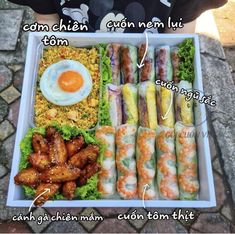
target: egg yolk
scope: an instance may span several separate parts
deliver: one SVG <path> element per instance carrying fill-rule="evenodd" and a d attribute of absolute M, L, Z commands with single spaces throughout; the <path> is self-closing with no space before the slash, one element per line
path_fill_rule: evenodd
<path fill-rule="evenodd" d="M 83 79 L 82 75 L 80 73 L 73 71 L 66 71 L 61 74 L 58 80 L 59 87 L 64 91 L 67 92 L 77 92 L 83 85 L 84 80 Z"/>

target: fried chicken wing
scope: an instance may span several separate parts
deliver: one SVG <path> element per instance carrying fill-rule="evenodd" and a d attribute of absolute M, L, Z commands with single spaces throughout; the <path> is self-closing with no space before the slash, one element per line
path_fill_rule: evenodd
<path fill-rule="evenodd" d="M 88 179 L 92 177 L 94 175 L 100 170 L 100 166 L 99 164 L 95 162 L 95 163 L 87 165 L 81 172 L 81 174 L 78 180 L 79 186 L 82 186 L 86 184 Z"/>
<path fill-rule="evenodd" d="M 97 145 L 91 144 L 85 148 L 80 151 L 69 159 L 68 164 L 74 166 L 78 168 L 83 169 L 86 164 L 89 163 L 91 164 L 92 163 L 96 162 L 97 158 L 99 154 L 99 147 Z"/>
<path fill-rule="evenodd" d="M 42 183 L 37 187 L 35 197 L 42 195 L 37 199 L 36 199 L 34 203 L 36 206 L 40 206 L 42 205 L 58 191 L 61 185 L 59 184 L 43 183 Z"/>
<path fill-rule="evenodd" d="M 24 169 L 17 174 L 14 178 L 15 184 L 20 185 L 26 185 L 34 188 L 37 187 L 37 186 L 39 182 L 39 173 L 36 169 L 32 168 L 26 168 L 28 169 Z"/>
<path fill-rule="evenodd" d="M 74 198 L 75 194 L 75 192 L 77 185 L 75 181 L 67 181 L 69 182 L 65 182 L 63 185 L 62 190 L 62 195 L 68 199 L 71 200 Z"/>
<path fill-rule="evenodd" d="M 52 137 L 57 131 L 54 127 L 47 127 L 46 130 L 46 138 L 50 141 Z"/>
<path fill-rule="evenodd" d="M 69 158 L 70 157 L 74 155 L 79 152 L 80 149 L 83 148 L 84 144 L 85 145 L 84 137 L 83 136 L 79 136 L 75 138 L 66 142 L 66 147 Z"/>
<path fill-rule="evenodd" d="M 48 153 L 48 148 L 49 150 L 47 140 L 43 137 L 44 136 L 40 134 L 35 132 L 34 134 L 33 132 L 32 139 L 32 144 L 34 152 L 39 153 Z"/>
<path fill-rule="evenodd" d="M 48 155 L 40 153 L 32 153 L 31 155 L 30 153 L 29 160 L 30 164 L 34 167 L 33 168 L 37 169 L 39 171 L 43 171 L 48 168 L 49 168 L 50 164 L 50 162 L 48 156 Z"/>
<path fill-rule="evenodd" d="M 40 177 L 41 181 L 49 183 L 59 183 L 76 180 L 80 175 L 80 169 L 78 168 L 76 168 L 66 164 L 62 164 L 64 165 L 60 165 L 54 166 L 48 169 L 41 173 Z"/>
<path fill-rule="evenodd" d="M 62 164 L 66 163 L 67 159 L 67 151 L 65 145 L 65 143 L 62 137 L 59 132 L 54 132 L 56 133 L 52 136 L 50 141 L 49 142 L 49 159 L 52 164 Z"/>

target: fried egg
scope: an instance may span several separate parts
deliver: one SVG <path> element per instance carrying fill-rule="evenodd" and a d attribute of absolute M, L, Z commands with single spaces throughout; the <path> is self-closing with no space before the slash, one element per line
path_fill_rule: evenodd
<path fill-rule="evenodd" d="M 70 60 L 63 60 L 50 66 L 46 69 L 42 76 L 40 80 L 40 89 L 44 97 L 50 102 L 56 105 L 62 106 L 66 106 L 73 105 L 81 101 L 87 97 L 90 93 L 92 89 L 92 80 L 89 72 L 86 67 L 82 64 L 76 61 Z"/>

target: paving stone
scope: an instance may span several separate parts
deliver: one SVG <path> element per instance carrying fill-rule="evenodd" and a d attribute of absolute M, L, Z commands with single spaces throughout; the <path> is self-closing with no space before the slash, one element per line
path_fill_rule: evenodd
<path fill-rule="evenodd" d="M 212 136 L 212 134 L 209 134 L 209 143 L 211 155 L 211 160 L 214 160 L 218 155 L 218 151 L 217 147 L 215 143 L 215 136 Z"/>
<path fill-rule="evenodd" d="M 6 66 L 2 65 L 0 65 L 0 92 L 6 88 L 11 84 L 12 80 L 12 73 Z"/>
<path fill-rule="evenodd" d="M 182 215 L 179 220 L 183 225 L 185 227 L 189 227 L 194 223 L 197 218 L 199 214 L 199 212 L 195 209 L 191 209 L 187 208 L 189 209 L 177 209 L 176 211 L 177 213 L 182 212 L 180 213 L 184 215 L 184 217 L 185 217 L 191 213 L 195 214 L 194 215 L 194 219 L 184 219 L 183 220 Z"/>
<path fill-rule="evenodd" d="M 19 96 L 20 98 L 20 94 L 18 90 L 12 86 L 10 86 L 10 87 L 3 91 L 0 95 L 5 101 L 9 104 L 16 100 Z"/>
<path fill-rule="evenodd" d="M 200 41 L 200 49 L 201 53 L 206 53 L 216 57 L 224 59 L 226 58 L 224 52 L 223 48 L 220 42 L 214 39 L 208 37 L 204 35 L 200 35 L 199 39 Z"/>
<path fill-rule="evenodd" d="M 83 209 L 81 208 L 59 208 L 61 209 L 55 208 L 46 208 L 47 212 L 52 215 L 56 215 L 56 214 L 59 210 L 60 214 L 65 213 L 69 213 L 73 215 L 77 215 L 80 214 Z"/>
<path fill-rule="evenodd" d="M 8 65 L 9 68 L 15 73 L 22 70 L 23 68 L 23 66 L 19 64 L 15 64 L 11 65 Z"/>
<path fill-rule="evenodd" d="M 225 204 L 222 209 L 221 212 L 227 219 L 235 223 L 235 219 L 233 217 L 232 212 L 232 208 L 235 215 L 235 208 L 234 208 L 230 205 L 229 204 Z"/>
<path fill-rule="evenodd" d="M 1 10 L 0 19 L 1 24 L 0 25 L 0 32 L 1 30 L 0 39 L 0 50 L 15 50 L 19 33 L 20 31 L 21 24 L 23 17 L 23 10 Z"/>
<path fill-rule="evenodd" d="M 230 224 L 221 214 L 217 213 L 209 213 L 205 214 L 200 214 L 197 220 L 192 226 L 192 228 L 200 232 L 209 233 L 213 232 L 214 233 L 229 233 L 230 231 Z"/>
<path fill-rule="evenodd" d="M 49 226 L 44 232 L 45 233 L 87 233 L 84 229 L 78 222 L 74 221 L 68 222 L 63 221 L 59 221 L 57 222 L 52 222 Z"/>
<path fill-rule="evenodd" d="M 96 233 L 136 233 L 135 229 L 128 224 L 128 222 L 124 220 L 121 221 L 115 218 L 111 219 L 106 219 L 100 224 L 95 228 L 93 232 Z"/>
<path fill-rule="evenodd" d="M 6 116 L 7 116 L 8 110 L 8 105 L 0 96 L 0 121 L 1 123 Z"/>
<path fill-rule="evenodd" d="M 188 233 L 186 228 L 178 221 L 174 220 L 170 218 L 169 220 L 152 220 L 148 221 L 144 227 L 141 231 L 141 233 Z"/>
<path fill-rule="evenodd" d="M 228 62 L 232 69 L 230 70 L 235 71 L 235 46 L 231 47 L 224 47 L 224 50 L 226 58 Z"/>
<path fill-rule="evenodd" d="M 131 215 L 132 213 L 136 215 L 140 215 L 144 217 L 144 219 L 129 220 L 129 224 L 130 222 L 135 228 L 140 229 L 141 229 L 148 220 L 147 217 L 147 212 L 142 208 L 133 208 L 127 213 Z"/>
<path fill-rule="evenodd" d="M 83 226 L 84 228 L 85 226 L 86 230 L 90 231 L 101 221 L 88 221 L 82 220 L 84 221 L 80 221 L 80 222 Z M 93 215 L 100 215 L 97 211 L 92 208 L 86 208 L 81 214 L 81 216 L 90 216 L 93 212 Z"/>
<path fill-rule="evenodd" d="M 35 233 L 39 233 L 43 231 L 51 222 L 50 218 L 49 221 L 47 221 L 43 222 L 40 226 L 37 222 L 38 221 L 27 221 L 27 223 L 32 229 Z M 45 217 L 45 213 L 49 218 L 49 214 L 46 211 L 46 210 L 40 207 L 41 208 L 37 208 L 34 212 L 33 210 L 33 214 L 36 219 L 40 216 L 41 216 Z"/>
<path fill-rule="evenodd" d="M 5 176 L 2 178 L 1 177 L 0 190 L 0 194 L 4 196 L 5 197 L 7 197 L 8 189 L 10 174 L 9 172 L 9 174 Z"/>
<path fill-rule="evenodd" d="M 1 220 L 0 222 L 1 230 L 0 232 L 3 233 L 31 233 L 31 231 L 27 225 L 26 223 L 22 222 L 9 222 L 1 223 Z"/>
<path fill-rule="evenodd" d="M 7 168 L 0 164 L 0 178 L 6 175 L 8 172 Z"/>
<path fill-rule="evenodd" d="M 213 169 L 219 173 L 221 175 L 223 175 L 222 168 L 221 170 L 221 165 L 219 159 L 220 158 L 216 158 L 213 162 L 212 166 L 213 164 Z"/>
<path fill-rule="evenodd" d="M 15 140 L 15 134 L 14 134 L 4 141 L 0 148 L 0 163 L 2 164 L 9 169 L 11 168 L 12 162 L 13 152 Z"/>
<path fill-rule="evenodd" d="M 12 124 L 16 127 L 17 126 L 18 118 L 20 104 L 20 100 L 16 100 L 15 102 L 10 105 L 8 116 L 8 120 L 10 120 Z"/>
<path fill-rule="evenodd" d="M 10 122 L 7 120 L 3 121 L 0 125 L 0 140 L 2 141 L 12 134 L 14 131 L 14 129 Z"/>
<path fill-rule="evenodd" d="M 20 70 L 15 72 L 13 80 L 13 84 L 15 88 L 17 88 L 20 92 L 22 91 L 22 87 L 23 83 L 24 71 L 22 67 Z"/>
<path fill-rule="evenodd" d="M 128 212 L 129 208 L 119 208 L 113 207 L 115 208 L 98 208 L 99 213 L 104 216 L 106 217 L 110 217 L 112 216 L 117 217 L 118 214 L 123 214 Z"/>
<path fill-rule="evenodd" d="M 218 121 L 214 121 L 213 124 L 215 126 L 217 138 L 218 143 L 220 147 L 221 153 L 222 158 L 224 163 L 223 167 L 228 178 L 228 181 L 232 191 L 233 200 L 235 205 L 235 137 L 234 139 L 235 133 L 235 121 L 229 122 L 225 125 Z"/>

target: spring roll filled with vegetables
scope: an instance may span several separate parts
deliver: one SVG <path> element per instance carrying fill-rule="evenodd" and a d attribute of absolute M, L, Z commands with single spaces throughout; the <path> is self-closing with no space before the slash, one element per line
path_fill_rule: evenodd
<path fill-rule="evenodd" d="M 178 76 L 179 68 L 180 59 L 178 54 L 179 48 L 177 47 L 172 47 L 171 50 L 171 55 L 173 70 L 173 79 L 176 85 L 177 84 L 181 81 L 180 80 Z"/>
<path fill-rule="evenodd" d="M 139 64 L 141 64 L 141 62 L 145 65 L 139 69 L 139 81 L 142 82 L 146 81 L 150 81 L 154 82 L 155 80 L 155 50 L 153 46 L 149 46 L 148 49 L 146 56 L 145 58 L 146 44 L 141 44 L 139 47 L 138 52 L 138 56 Z M 143 59 L 144 57 L 144 61 Z"/>
<path fill-rule="evenodd" d="M 96 129 L 96 138 L 102 142 L 105 145 L 104 156 L 101 166 L 101 170 L 99 174 L 98 190 L 101 194 L 102 198 L 108 198 L 113 195 L 115 194 L 116 188 L 116 176 L 115 155 L 115 128 L 110 126 L 101 126 Z"/>
<path fill-rule="evenodd" d="M 138 123 L 138 116 L 137 97 L 137 89 L 136 85 L 132 84 L 124 84 L 122 88 L 123 107 L 123 123 L 126 124 L 130 124 L 137 125 Z"/>
<path fill-rule="evenodd" d="M 159 126 L 157 130 L 156 146 L 157 148 L 157 183 L 160 197 L 164 199 L 174 200 L 179 199 L 179 191 L 177 179 L 176 160 L 174 139 L 174 129 L 169 128 L 164 126 Z"/>
<path fill-rule="evenodd" d="M 181 122 L 177 122 L 175 125 L 176 143 L 176 149 L 178 169 L 178 178 L 180 193 L 180 200 L 193 200 L 197 198 L 198 193 L 199 189 L 198 172 L 197 153 L 196 149 L 195 132 L 195 127 L 191 125 L 185 125 Z"/>
<path fill-rule="evenodd" d="M 168 46 L 163 46 L 156 49 L 156 78 L 165 81 L 172 81 L 173 77 L 173 70 L 171 60 L 171 56 L 170 47 Z"/>
<path fill-rule="evenodd" d="M 156 88 L 155 84 L 149 81 L 139 83 L 139 87 L 138 92 L 139 93 L 138 104 L 139 118 L 140 126 L 145 127 L 152 129 L 156 129 L 158 125 L 157 118 L 157 112 L 156 93 Z"/>
<path fill-rule="evenodd" d="M 193 103 L 193 99 L 187 101 L 185 95 L 179 94 L 181 93 L 176 93 L 175 96 L 175 115 L 176 121 L 180 121 L 184 123 L 185 124 L 191 124 L 191 126 L 194 122 Z M 183 80 L 178 84 L 179 90 L 181 90 L 183 89 L 188 91 L 189 92 L 193 90 L 192 83 Z"/>
<path fill-rule="evenodd" d="M 175 119 L 174 118 L 174 94 L 172 90 L 168 90 L 167 88 L 163 87 L 157 86 L 157 107 L 158 119 L 159 125 L 163 125 L 168 127 L 170 128 L 174 128 Z"/>
<path fill-rule="evenodd" d="M 137 195 L 137 185 L 136 164 L 135 157 L 136 137 L 137 127 L 133 125 L 125 124 L 127 125 L 122 125 L 118 127 L 117 126 L 116 135 L 116 165 L 118 173 L 117 188 L 117 190 L 120 196 L 125 199 L 131 199 L 136 197 Z"/>
<path fill-rule="evenodd" d="M 123 45 L 121 49 L 121 65 L 122 83 L 124 84 L 128 83 L 132 83 L 136 84 L 138 82 L 137 65 L 137 49 L 135 46 L 129 45 Z"/>
<path fill-rule="evenodd" d="M 120 86 L 112 85 L 113 84 L 109 84 L 105 87 L 107 87 L 106 93 L 107 91 L 107 97 L 109 105 L 109 113 L 111 122 L 114 127 L 118 126 L 122 124 L 122 90 Z"/>
<path fill-rule="evenodd" d="M 136 157 L 137 166 L 138 178 L 138 195 L 141 200 L 143 195 L 146 186 L 147 186 L 145 194 L 144 199 L 149 200 L 156 198 L 156 192 L 155 188 L 154 181 L 156 170 L 155 149 L 155 143 L 156 133 L 155 131 L 148 128 L 139 127 L 138 131 L 137 140 L 137 145 L 136 150 L 137 148 Z"/>
<path fill-rule="evenodd" d="M 113 84 L 118 85 L 122 84 L 121 83 L 121 79 L 120 62 L 120 53 L 121 45 L 117 43 L 112 43 L 107 45 L 107 54 L 110 59 L 111 66 L 112 70 L 112 76 Z"/>

